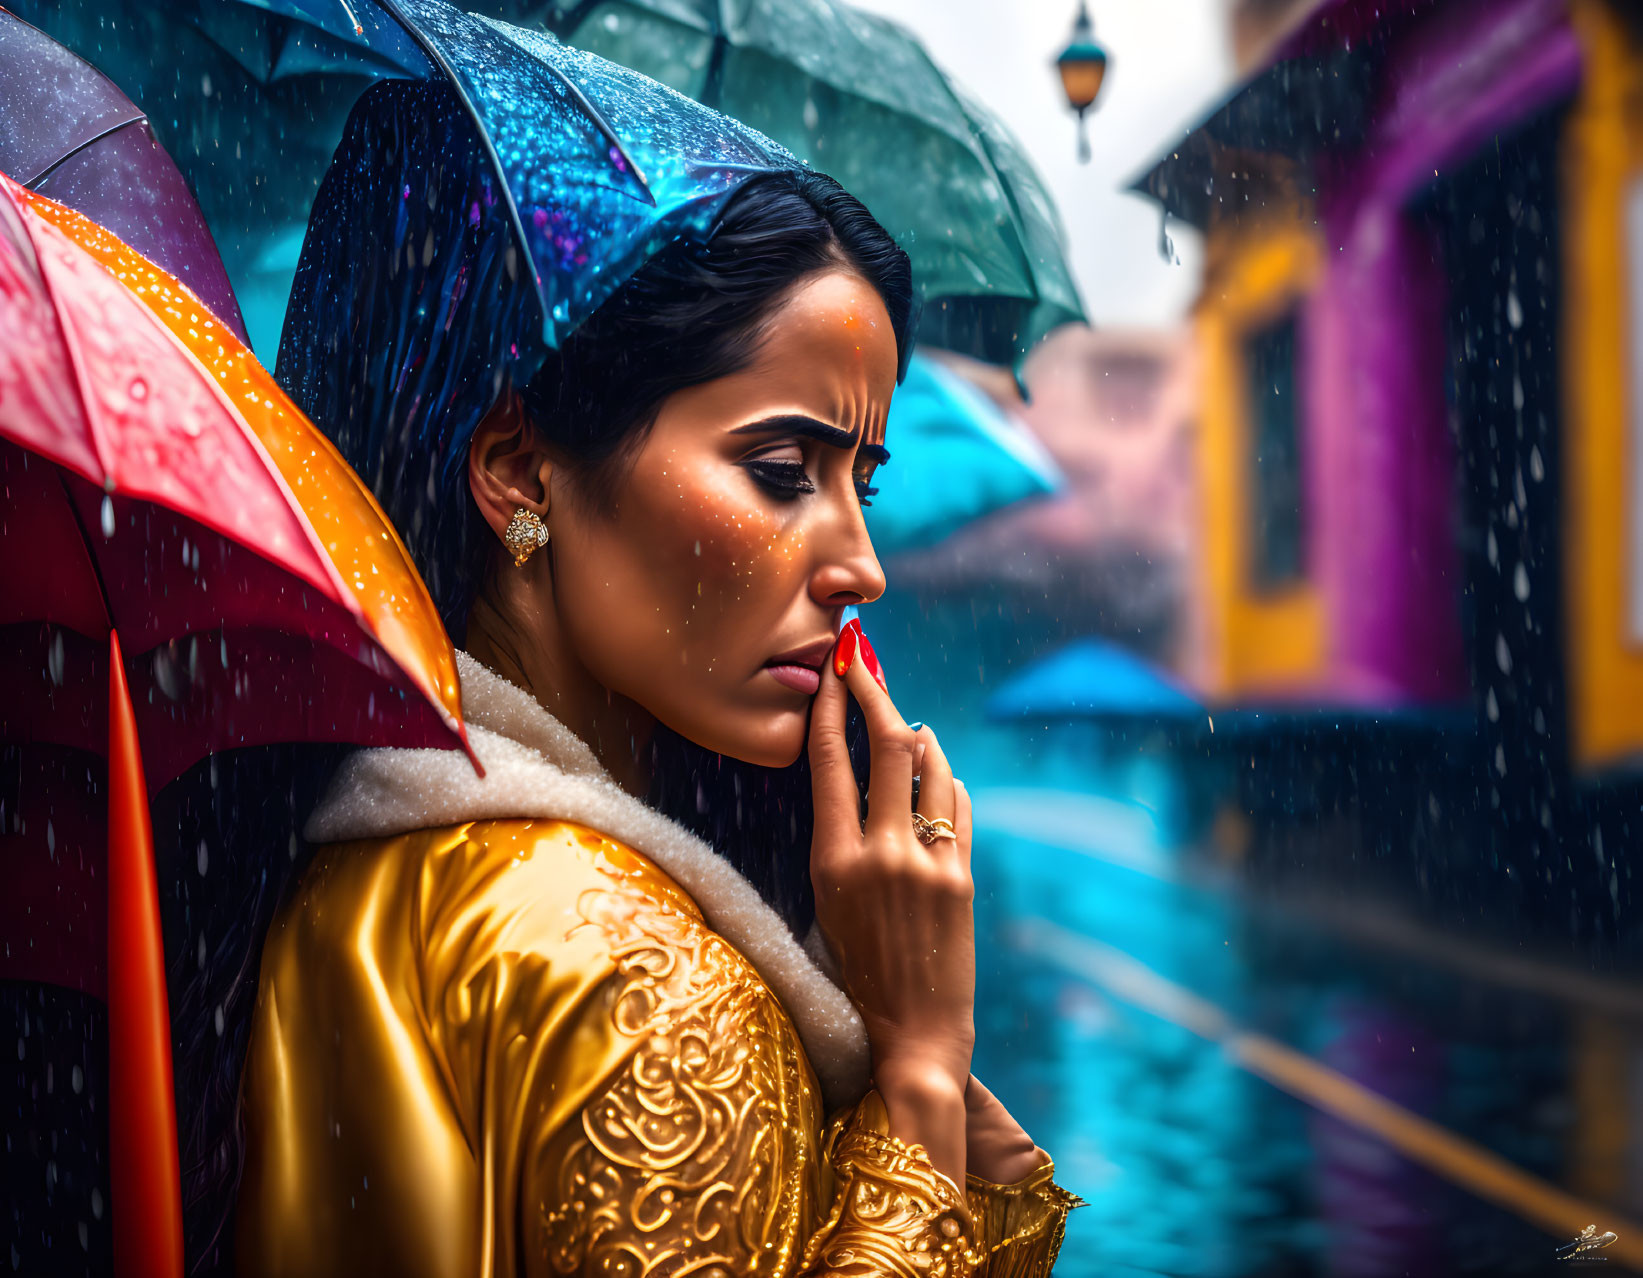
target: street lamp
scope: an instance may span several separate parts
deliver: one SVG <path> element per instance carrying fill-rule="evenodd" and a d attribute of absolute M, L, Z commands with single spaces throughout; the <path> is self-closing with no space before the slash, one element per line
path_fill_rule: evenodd
<path fill-rule="evenodd" d="M 1095 40 L 1092 23 L 1084 0 L 1080 1 L 1069 43 L 1055 60 L 1069 105 L 1077 112 L 1079 133 L 1079 159 L 1082 164 L 1090 159 L 1090 149 L 1087 138 L 1085 116 L 1100 92 L 1108 60 L 1107 54 Z"/>

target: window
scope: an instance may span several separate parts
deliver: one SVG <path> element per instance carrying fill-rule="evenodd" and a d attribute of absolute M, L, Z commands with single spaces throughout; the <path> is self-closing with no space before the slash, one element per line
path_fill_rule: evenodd
<path fill-rule="evenodd" d="M 1304 538 L 1303 481 L 1300 450 L 1301 417 L 1296 394 L 1296 320 L 1292 314 L 1245 339 L 1245 360 L 1251 453 L 1250 556 L 1251 583 L 1260 589 L 1271 589 L 1294 583 L 1304 576 Z"/>

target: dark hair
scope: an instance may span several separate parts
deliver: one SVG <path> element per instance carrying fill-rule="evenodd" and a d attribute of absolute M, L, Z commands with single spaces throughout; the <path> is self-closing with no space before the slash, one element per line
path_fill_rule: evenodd
<path fill-rule="evenodd" d="M 909 260 L 861 204 L 826 176 L 799 169 L 752 178 L 729 200 L 707 238 L 664 245 L 556 351 L 525 358 L 541 323 L 505 218 L 486 214 L 500 199 L 471 120 L 446 85 L 389 81 L 370 88 L 357 105 L 316 200 L 282 335 L 276 376 L 306 413 L 330 434 L 397 524 L 447 623 L 458 636 L 495 544 L 467 489 L 465 455 L 474 428 L 502 392 L 518 379 L 529 418 L 583 484 L 608 487 L 670 393 L 729 374 L 754 359 L 760 328 L 796 283 L 837 266 L 860 273 L 879 293 L 890 316 L 903 369 L 910 345 L 915 301 Z M 198 838 L 219 838 L 236 849 L 221 874 L 195 885 L 170 930 L 204 941 L 183 944 L 171 971 L 191 1266 L 197 1273 L 232 1266 L 226 1238 L 243 1155 L 236 1107 L 263 933 L 306 856 L 296 838 L 332 755 L 299 747 L 294 753 L 238 752 L 199 770 L 176 795 L 184 854 Z M 812 815 L 808 763 L 768 770 L 715 754 L 660 728 L 652 746 L 651 804 L 711 843 L 801 935 L 814 915 L 807 860 Z M 866 766 L 858 721 L 851 734 L 858 772 Z"/>

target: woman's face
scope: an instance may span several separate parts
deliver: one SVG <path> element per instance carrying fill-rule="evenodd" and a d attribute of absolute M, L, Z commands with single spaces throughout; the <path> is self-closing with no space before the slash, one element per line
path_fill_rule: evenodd
<path fill-rule="evenodd" d="M 575 656 L 606 690 L 633 700 L 677 733 L 713 751 L 767 767 L 795 761 L 805 741 L 808 707 L 846 606 L 876 599 L 886 583 L 864 526 L 861 505 L 883 452 L 886 416 L 897 373 L 897 348 L 889 316 L 874 287 L 841 269 L 801 283 L 768 322 L 753 362 L 740 372 L 669 396 L 608 505 L 594 508 L 571 481 L 550 480 L 548 523 L 552 533 L 555 610 Z"/>

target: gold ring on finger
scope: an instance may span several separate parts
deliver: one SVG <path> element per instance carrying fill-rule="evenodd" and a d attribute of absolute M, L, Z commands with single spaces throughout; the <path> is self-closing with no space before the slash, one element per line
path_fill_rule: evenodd
<path fill-rule="evenodd" d="M 944 818 L 938 818 L 932 821 L 915 811 L 911 815 L 915 835 L 923 845 L 928 846 L 941 839 L 956 839 L 957 837 L 951 822 Z"/>

